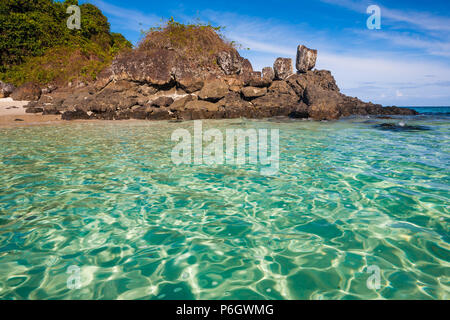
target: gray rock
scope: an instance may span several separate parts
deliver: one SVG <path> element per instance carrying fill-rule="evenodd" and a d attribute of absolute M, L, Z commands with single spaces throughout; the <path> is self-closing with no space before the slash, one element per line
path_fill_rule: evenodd
<path fill-rule="evenodd" d="M 206 83 L 198 95 L 200 99 L 215 102 L 221 99 L 229 92 L 229 88 L 225 81 L 219 80 L 212 80 L 214 81 L 206 82 Z"/>
<path fill-rule="evenodd" d="M 308 71 L 312 70 L 315 66 L 317 58 L 317 50 L 311 49 L 308 48 L 303 45 L 299 45 L 297 50 L 296 65 L 296 69 L 301 73 L 305 73 Z"/>
<path fill-rule="evenodd" d="M 275 77 L 275 73 L 272 67 L 266 67 L 262 69 L 262 77 L 267 81 L 273 82 L 271 81 L 273 81 Z"/>
<path fill-rule="evenodd" d="M 284 80 L 286 79 L 294 73 L 293 70 L 292 59 L 288 58 L 277 58 L 274 64 L 274 67 L 275 79 L 280 80 Z"/>
<path fill-rule="evenodd" d="M 218 54 L 217 58 L 217 62 L 218 64 L 225 73 L 227 75 L 231 75 L 240 73 L 243 67 L 243 61 L 242 59 L 237 52 L 233 51 L 232 52 L 224 51 Z"/>
<path fill-rule="evenodd" d="M 0 98 L 6 98 L 10 96 L 11 94 L 15 89 L 15 87 L 11 84 L 5 83 L 1 81 L 0 82 Z"/>
<path fill-rule="evenodd" d="M 267 88 L 263 87 L 264 88 L 252 87 L 246 87 L 242 89 L 242 93 L 245 98 L 250 99 L 260 97 L 266 94 L 267 92 Z"/>

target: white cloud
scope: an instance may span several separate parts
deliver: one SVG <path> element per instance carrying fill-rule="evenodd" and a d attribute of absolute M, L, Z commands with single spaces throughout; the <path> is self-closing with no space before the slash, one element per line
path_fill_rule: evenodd
<path fill-rule="evenodd" d="M 408 10 L 403 11 L 380 6 L 382 18 L 386 18 L 392 21 L 410 24 L 425 30 L 440 31 L 447 32 L 445 31 L 450 31 L 450 18 L 435 15 L 425 12 L 419 12 Z M 340 6 L 357 12 L 366 13 L 366 10 L 369 5 L 368 1 L 366 4 L 350 0 L 321 0 L 322 2 Z"/>
<path fill-rule="evenodd" d="M 157 25 L 161 19 L 155 15 L 143 13 L 139 11 L 135 10 L 128 9 L 110 4 L 104 1 L 100 0 L 89 0 L 89 2 L 95 5 L 103 11 L 108 17 L 111 23 L 117 28 L 138 32 L 142 30 L 146 30 L 153 26 Z"/>

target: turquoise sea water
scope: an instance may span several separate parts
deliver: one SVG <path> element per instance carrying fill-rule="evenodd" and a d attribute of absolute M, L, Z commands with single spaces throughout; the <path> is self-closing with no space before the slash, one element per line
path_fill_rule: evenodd
<path fill-rule="evenodd" d="M 360 118 L 331 122 L 317 122 L 274 119 L 267 121 L 237 120 L 203 121 L 204 128 L 280 129 L 280 172 L 273 176 L 261 176 L 258 165 L 232 166 L 173 166 L 170 156 L 174 144 L 169 137 L 178 127 L 192 130 L 193 122 L 174 123 L 164 122 L 69 123 L 60 125 L 0 128 L 0 299 L 450 299 L 450 216 L 449 209 L 450 117 L 421 116 L 387 120 Z M 380 288 L 368 287 L 367 282 L 373 274 L 366 271 L 369 266 L 380 269 Z M 80 288 L 73 286 L 74 267 L 79 269 Z M 397 126 L 379 126 L 387 122 Z"/>

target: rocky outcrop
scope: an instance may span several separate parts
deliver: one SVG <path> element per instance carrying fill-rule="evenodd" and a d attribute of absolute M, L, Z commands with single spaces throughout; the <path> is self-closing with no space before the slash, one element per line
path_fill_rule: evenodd
<path fill-rule="evenodd" d="M 296 69 L 301 73 L 305 73 L 308 71 L 312 70 L 315 66 L 317 58 L 317 50 L 310 49 L 304 46 L 305 45 L 301 45 L 297 47 L 296 65 Z"/>
<path fill-rule="evenodd" d="M 0 98 L 5 98 L 9 97 L 14 90 L 15 90 L 15 87 L 13 85 L 0 81 Z"/>
<path fill-rule="evenodd" d="M 28 107 L 30 112 L 42 112 L 46 114 L 63 114 L 62 118 L 67 120 L 82 119 L 121 120 L 131 119 L 154 120 L 181 120 L 235 118 L 241 117 L 254 118 L 261 118 L 277 116 L 288 116 L 296 118 L 311 118 L 317 120 L 331 120 L 352 115 L 392 115 L 396 114 L 413 115 L 415 111 L 393 107 L 385 108 L 380 105 L 364 102 L 356 98 L 346 96 L 341 93 L 331 72 L 324 70 L 307 70 L 314 68 L 314 51 L 306 48 L 300 48 L 300 73 L 293 74 L 292 59 L 281 58 L 277 59 L 273 68 L 264 68 L 262 72 L 255 72 L 248 61 L 239 56 L 238 52 L 226 51 L 220 52 L 217 56 L 217 66 L 207 68 L 201 65 L 191 65 L 189 61 L 174 58 L 168 49 L 160 49 L 147 52 L 138 52 L 117 58 L 109 69 L 104 71 L 96 82 L 88 86 L 75 88 L 61 88 L 42 94 L 37 102 L 31 103 Z"/>
<path fill-rule="evenodd" d="M 277 58 L 275 62 L 273 67 L 275 75 L 275 79 L 280 80 L 284 80 L 286 79 L 293 74 L 293 72 L 292 59 L 286 58 Z"/>
<path fill-rule="evenodd" d="M 23 85 L 14 90 L 10 95 L 13 100 L 20 101 L 35 101 L 39 99 L 41 95 L 41 90 L 39 86 L 33 83 L 27 83 Z"/>

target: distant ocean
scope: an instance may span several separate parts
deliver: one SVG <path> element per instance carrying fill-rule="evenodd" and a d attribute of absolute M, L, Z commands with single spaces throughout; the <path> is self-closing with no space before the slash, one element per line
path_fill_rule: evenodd
<path fill-rule="evenodd" d="M 441 114 L 442 115 L 450 115 L 450 106 L 445 106 L 429 107 L 421 106 L 413 107 L 409 107 L 406 106 L 401 108 L 408 108 L 413 109 L 418 112 L 422 114 L 431 115 Z"/>

